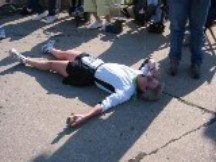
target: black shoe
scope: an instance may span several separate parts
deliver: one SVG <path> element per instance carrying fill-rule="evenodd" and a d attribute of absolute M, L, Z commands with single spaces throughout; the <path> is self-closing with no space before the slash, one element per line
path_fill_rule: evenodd
<path fill-rule="evenodd" d="M 116 20 L 113 24 L 110 24 L 105 27 L 105 31 L 110 33 L 117 34 L 121 33 L 123 30 L 123 24 L 121 23 L 124 23 L 120 20 Z"/>
<path fill-rule="evenodd" d="M 159 34 L 164 32 L 164 28 L 165 28 L 164 24 L 160 22 L 156 23 L 150 24 L 148 28 L 147 29 L 148 32 L 153 33 Z"/>
<path fill-rule="evenodd" d="M 191 69 L 191 77 L 194 79 L 199 79 L 200 77 L 200 65 L 198 64 L 192 64 L 191 67 L 190 71 Z"/>
<path fill-rule="evenodd" d="M 179 65 L 178 61 L 174 60 L 170 60 L 170 62 L 168 70 L 168 74 L 172 76 L 175 76 L 177 74 L 178 70 L 178 63 Z"/>
<path fill-rule="evenodd" d="M 68 12 L 69 16 L 74 16 L 75 14 L 76 7 L 73 6 L 69 8 Z"/>
<path fill-rule="evenodd" d="M 28 9 L 27 7 L 23 7 L 20 12 L 20 15 L 25 16 L 32 14 L 33 14 L 33 11 Z"/>

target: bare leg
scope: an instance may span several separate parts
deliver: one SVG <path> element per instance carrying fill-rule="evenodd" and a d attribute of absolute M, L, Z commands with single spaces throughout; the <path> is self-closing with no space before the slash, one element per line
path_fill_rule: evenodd
<path fill-rule="evenodd" d="M 102 23 L 102 21 L 99 16 L 98 16 L 96 12 L 92 12 L 93 17 L 95 18 L 96 22 L 101 23 Z"/>
<path fill-rule="evenodd" d="M 111 16 L 110 15 L 106 15 L 105 18 L 107 22 L 107 23 L 111 23 Z"/>
<path fill-rule="evenodd" d="M 57 49 L 54 48 L 49 52 L 56 57 L 58 59 L 62 60 L 66 60 L 73 61 L 76 57 L 77 56 L 81 54 L 83 52 L 78 51 L 73 49 L 64 51 Z"/>
<path fill-rule="evenodd" d="M 40 60 L 29 58 L 26 59 L 26 64 L 30 64 L 29 65 L 36 68 L 40 70 L 46 70 L 55 72 L 63 76 L 63 77 L 67 77 L 68 75 L 67 71 L 66 73 L 66 68 L 69 61 L 67 60 L 50 61 L 48 60 Z"/>

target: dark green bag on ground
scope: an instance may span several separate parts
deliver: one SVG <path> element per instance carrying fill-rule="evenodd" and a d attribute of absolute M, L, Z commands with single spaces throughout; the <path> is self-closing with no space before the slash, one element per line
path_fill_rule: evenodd
<path fill-rule="evenodd" d="M 16 13 L 17 13 L 18 9 L 17 8 L 14 4 L 6 4 L 0 7 L 0 16 L 5 16 L 10 15 Z"/>

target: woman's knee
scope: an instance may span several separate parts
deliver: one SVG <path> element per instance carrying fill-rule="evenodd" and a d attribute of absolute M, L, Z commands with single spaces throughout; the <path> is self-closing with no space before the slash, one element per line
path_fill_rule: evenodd
<path fill-rule="evenodd" d="M 64 52 L 66 52 L 66 53 L 74 55 L 80 55 L 82 52 L 79 51 L 74 49 L 70 49 Z"/>
<path fill-rule="evenodd" d="M 69 75 L 68 74 L 66 71 L 66 68 L 68 64 L 68 61 L 54 62 L 56 61 L 50 61 L 48 64 L 49 69 L 50 71 L 54 71 L 61 75 L 65 77 Z"/>

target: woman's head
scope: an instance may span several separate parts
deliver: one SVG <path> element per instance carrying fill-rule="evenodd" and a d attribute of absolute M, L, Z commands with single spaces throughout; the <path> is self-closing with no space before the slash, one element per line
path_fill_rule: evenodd
<path fill-rule="evenodd" d="M 159 99 L 161 97 L 162 93 L 163 87 L 162 83 L 158 80 L 154 78 L 142 75 L 138 75 L 137 79 L 137 83 L 138 93 L 139 97 L 145 100 L 151 101 L 155 101 Z"/>

